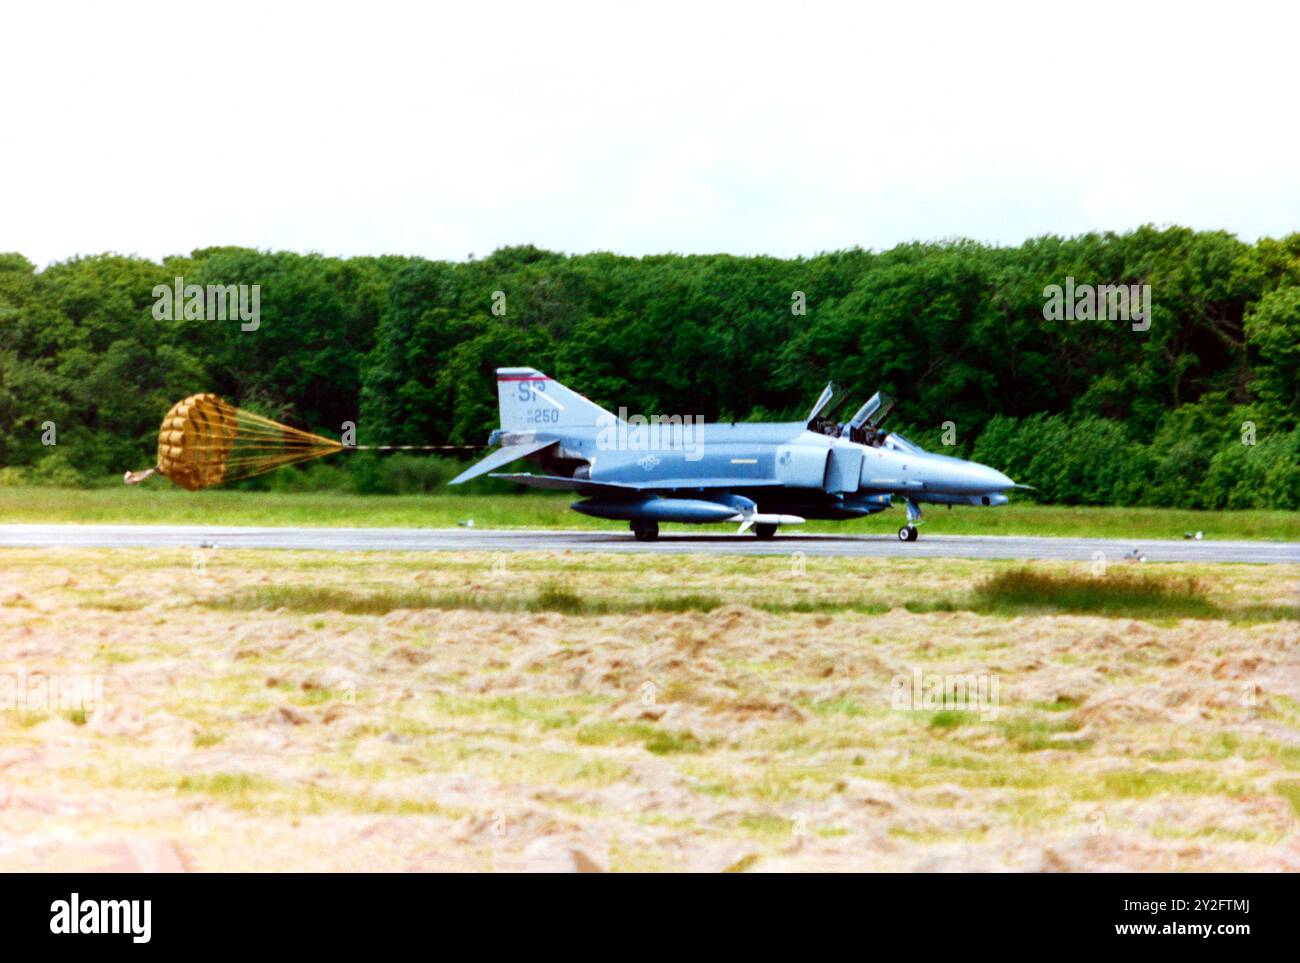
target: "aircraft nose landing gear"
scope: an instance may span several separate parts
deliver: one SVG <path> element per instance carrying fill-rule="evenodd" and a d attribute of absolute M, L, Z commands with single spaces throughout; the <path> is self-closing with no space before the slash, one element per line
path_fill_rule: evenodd
<path fill-rule="evenodd" d="M 904 503 L 907 515 L 907 524 L 899 529 L 898 536 L 900 541 L 909 542 L 917 541 L 918 533 L 916 526 L 922 521 L 922 513 L 920 507 L 909 497 Z"/>

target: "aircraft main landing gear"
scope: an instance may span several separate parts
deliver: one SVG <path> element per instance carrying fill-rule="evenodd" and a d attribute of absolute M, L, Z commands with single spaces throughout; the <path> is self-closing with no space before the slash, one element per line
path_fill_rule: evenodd
<path fill-rule="evenodd" d="M 630 527 L 636 539 L 640 541 L 652 541 L 658 538 L 659 528 L 657 522 L 651 521 L 634 521 L 630 523 Z"/>
<path fill-rule="evenodd" d="M 778 525 L 766 523 L 756 523 L 753 527 L 754 534 L 757 538 L 766 540 L 774 537 L 777 531 Z"/>
<path fill-rule="evenodd" d="M 922 513 L 920 507 L 912 499 L 908 498 L 903 501 L 907 515 L 907 524 L 899 529 L 898 536 L 900 541 L 913 542 L 917 540 L 918 532 L 916 525 L 922 521 Z"/>

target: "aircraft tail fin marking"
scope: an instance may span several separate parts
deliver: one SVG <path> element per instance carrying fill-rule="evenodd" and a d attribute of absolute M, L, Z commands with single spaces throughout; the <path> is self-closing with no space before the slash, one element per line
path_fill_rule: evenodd
<path fill-rule="evenodd" d="M 615 416 L 578 393 L 533 368 L 497 368 L 497 381 L 501 429 L 507 432 L 546 431 L 569 428 L 598 427 L 606 422 L 613 424 Z"/>

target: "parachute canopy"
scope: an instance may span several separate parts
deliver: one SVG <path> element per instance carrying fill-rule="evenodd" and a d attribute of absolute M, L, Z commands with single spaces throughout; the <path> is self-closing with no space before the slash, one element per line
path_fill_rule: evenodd
<path fill-rule="evenodd" d="M 156 471 L 182 487 L 192 491 L 225 482 L 253 476 L 290 464 L 341 451 L 345 446 L 338 441 L 290 427 L 233 406 L 213 393 L 191 395 L 174 405 L 164 417 L 159 433 Z M 127 482 L 143 480 L 128 473 Z"/>

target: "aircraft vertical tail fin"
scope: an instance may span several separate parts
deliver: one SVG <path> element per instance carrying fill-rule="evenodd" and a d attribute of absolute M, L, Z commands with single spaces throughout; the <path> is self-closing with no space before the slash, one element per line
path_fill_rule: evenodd
<path fill-rule="evenodd" d="M 506 432 L 547 431 L 566 428 L 595 427 L 614 421 L 616 416 L 534 368 L 517 367 L 496 369 L 501 429 Z"/>

